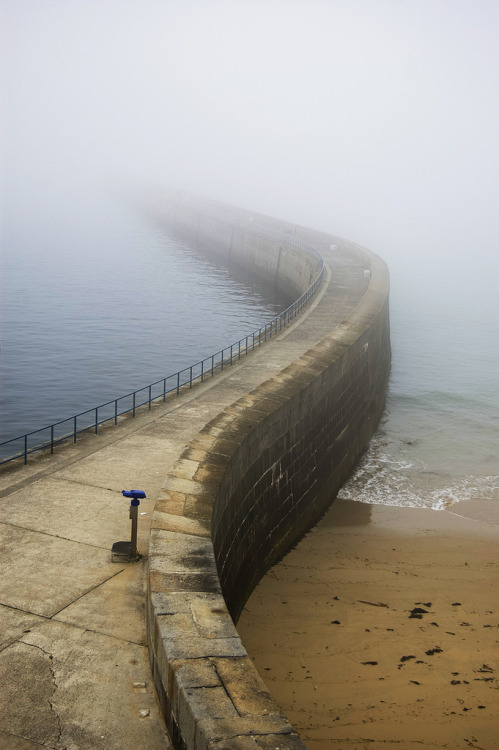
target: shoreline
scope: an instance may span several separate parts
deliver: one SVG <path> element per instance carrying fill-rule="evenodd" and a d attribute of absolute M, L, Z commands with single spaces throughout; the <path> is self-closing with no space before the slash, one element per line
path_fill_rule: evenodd
<path fill-rule="evenodd" d="M 499 524 L 483 521 L 481 512 L 471 500 L 451 507 L 457 511 L 390 507 L 337 499 L 317 526 L 289 554 L 264 577 L 249 600 L 239 622 L 237 631 L 273 696 L 311 750 L 343 747 L 376 750 L 389 743 L 422 748 L 478 748 L 492 750 L 499 745 L 497 702 L 499 686 L 499 597 L 497 592 Z"/>

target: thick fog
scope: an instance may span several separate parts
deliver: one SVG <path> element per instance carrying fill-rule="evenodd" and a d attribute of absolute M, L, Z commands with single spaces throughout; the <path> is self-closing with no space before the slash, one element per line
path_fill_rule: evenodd
<path fill-rule="evenodd" d="M 3 202 L 6 211 L 20 211 L 34 221 L 66 216 L 102 191 L 137 191 L 164 186 L 177 187 L 332 232 L 366 245 L 387 258 L 395 273 L 401 261 L 415 267 L 430 263 L 445 267 L 465 263 L 471 275 L 484 278 L 490 294 L 498 263 L 499 133 L 499 4 L 493 0 L 140 0 L 5 0 L 1 5 Z M 481 267 L 474 269 L 462 258 L 476 254 Z M 461 276 L 461 293 L 467 283 Z"/>

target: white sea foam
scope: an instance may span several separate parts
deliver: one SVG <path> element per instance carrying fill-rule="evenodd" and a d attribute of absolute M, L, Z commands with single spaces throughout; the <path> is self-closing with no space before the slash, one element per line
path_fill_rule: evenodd
<path fill-rule="evenodd" d="M 369 449 L 361 460 L 355 472 L 338 493 L 339 498 L 366 503 L 402 507 L 430 508 L 436 510 L 446 509 L 461 501 L 497 497 L 499 503 L 499 475 L 453 474 L 430 470 L 420 457 L 412 461 L 403 455 L 407 448 L 388 441 L 385 434 L 377 434 L 373 440 Z M 396 452 L 386 450 L 387 442 Z"/>

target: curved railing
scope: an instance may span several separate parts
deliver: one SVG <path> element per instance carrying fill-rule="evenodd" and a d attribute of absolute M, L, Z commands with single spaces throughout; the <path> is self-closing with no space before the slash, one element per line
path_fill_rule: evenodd
<path fill-rule="evenodd" d="M 18 459 L 23 459 L 26 465 L 28 455 L 46 449 L 53 453 L 55 446 L 70 439 L 76 444 L 78 434 L 91 431 L 97 434 L 100 426 L 111 421 L 116 425 L 119 417 L 130 413 L 134 417 L 137 409 L 147 404 L 149 410 L 154 401 L 166 400 L 166 395 L 174 393 L 179 394 L 181 390 L 190 389 L 196 381 L 200 382 L 229 366 L 270 339 L 293 319 L 309 301 L 321 283 L 324 271 L 324 261 L 316 249 L 304 241 L 286 233 L 285 238 L 286 243 L 315 256 L 319 261 L 319 272 L 316 278 L 306 291 L 294 302 L 282 312 L 271 320 L 235 343 L 192 365 L 132 392 L 47 426 L 0 443 L 0 465 Z M 253 233 L 267 236 L 283 241 L 284 234 L 268 229 L 261 228 L 252 230 Z"/>

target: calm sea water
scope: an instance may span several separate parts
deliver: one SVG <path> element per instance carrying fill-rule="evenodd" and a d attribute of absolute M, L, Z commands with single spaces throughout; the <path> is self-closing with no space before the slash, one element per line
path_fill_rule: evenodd
<path fill-rule="evenodd" d="M 412 264 L 388 259 L 392 271 L 391 296 L 391 332 L 393 363 L 385 414 L 377 433 L 354 475 L 341 490 L 339 497 L 368 503 L 441 509 L 463 500 L 471 500 L 477 503 L 494 500 L 499 510 L 499 296 L 496 291 L 497 279 L 497 260 L 488 247 L 485 252 L 475 247 L 456 252 L 455 257 Z"/>
<path fill-rule="evenodd" d="M 18 205 L 6 211 L 2 244 L 3 285 L 1 296 L 2 333 L 1 380 L 1 441 L 42 427 L 125 394 L 185 368 L 241 339 L 285 307 L 289 301 L 265 283 L 247 277 L 237 277 L 198 256 L 189 244 L 180 242 L 133 207 L 108 198 L 91 201 L 88 196 L 82 212 L 54 217 L 53 213 L 29 215 Z"/>

